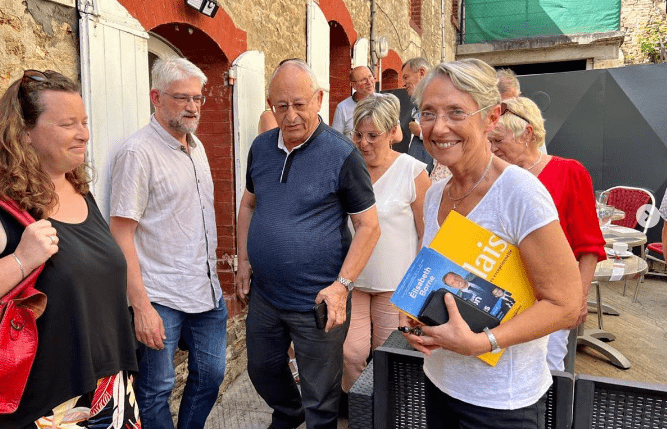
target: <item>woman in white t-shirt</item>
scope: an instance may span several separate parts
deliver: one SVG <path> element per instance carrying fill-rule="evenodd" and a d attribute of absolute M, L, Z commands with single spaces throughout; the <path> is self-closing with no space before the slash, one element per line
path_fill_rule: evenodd
<path fill-rule="evenodd" d="M 344 345 L 344 366 L 342 388 L 347 393 L 364 368 L 371 350 L 381 345 L 398 326 L 398 310 L 390 304 L 391 296 L 416 255 L 421 243 L 423 231 L 423 198 L 430 184 L 425 164 L 406 154 L 401 154 L 391 149 L 391 144 L 400 128 L 398 124 L 400 107 L 398 98 L 391 94 L 374 94 L 359 102 L 354 112 L 352 139 L 363 155 L 373 184 L 380 227 L 381 236 L 366 266 L 355 282 L 355 288 L 352 292 L 352 310 L 349 330 Z"/>
<path fill-rule="evenodd" d="M 552 380 L 546 362 L 547 334 L 571 326 L 577 321 L 581 299 L 581 282 L 575 260 L 559 224 L 557 211 L 547 190 L 533 175 L 492 155 L 486 137 L 500 117 L 500 98 L 495 70 L 481 60 L 468 59 L 438 65 L 420 83 L 415 93 L 423 131 L 425 148 L 440 163 L 448 167 L 452 174 L 450 178 L 433 184 L 425 197 L 424 211 L 425 227 L 423 242 L 428 245 L 449 213 L 454 210 L 518 247 L 533 284 L 537 300 L 534 305 L 511 320 L 485 332 L 474 334 L 460 316 L 450 293 L 444 299 L 450 316 L 448 324 L 432 327 L 422 327 L 423 336 L 405 335 L 416 349 L 426 353 L 424 368 L 427 379 L 427 406 L 429 428 L 544 428 L 545 397 Z M 495 368 L 481 361 L 476 355 L 506 348 Z M 405 317 L 401 324 L 411 323 Z"/>

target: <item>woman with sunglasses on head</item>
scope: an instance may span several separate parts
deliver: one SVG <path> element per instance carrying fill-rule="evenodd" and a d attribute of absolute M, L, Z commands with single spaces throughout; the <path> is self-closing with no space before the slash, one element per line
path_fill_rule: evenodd
<path fill-rule="evenodd" d="M 382 344 L 398 326 L 398 311 L 390 302 L 391 296 L 417 253 L 423 232 L 423 198 L 430 184 L 425 164 L 406 154 L 401 154 L 391 149 L 391 145 L 398 131 L 400 106 L 398 98 L 391 94 L 373 94 L 358 103 L 354 111 L 351 138 L 362 154 L 373 184 L 380 227 L 382 233 L 367 264 L 357 279 L 352 294 L 352 310 L 349 329 L 343 348 L 344 364 L 342 390 L 348 392 L 365 367 L 370 352 Z"/>
<path fill-rule="evenodd" d="M 37 319 L 38 349 L 25 389 L 17 410 L 13 414 L 0 415 L 0 427 L 6 429 L 123 427 L 128 429 L 141 427 L 129 372 L 137 370 L 134 340 L 126 299 L 126 264 L 122 253 L 116 244 L 89 190 L 85 161 L 86 148 L 89 139 L 88 120 L 78 85 L 58 72 L 26 70 L 22 78 L 12 83 L 0 100 L 0 198 L 14 201 L 38 220 L 25 229 L 4 210 L 0 210 L 0 297 L 5 295 L 41 264 L 46 264 L 34 287 L 48 295 L 45 312 Z"/>
<path fill-rule="evenodd" d="M 451 293 L 444 298 L 450 320 L 441 326 L 421 326 L 422 335 L 403 334 L 416 349 L 425 353 L 424 369 L 426 380 L 428 426 L 434 428 L 541 428 L 545 426 L 546 393 L 552 381 L 546 362 L 547 334 L 574 324 L 578 314 L 581 294 L 580 279 L 574 259 L 558 222 L 557 212 L 547 191 L 531 174 L 496 157 L 491 153 L 487 138 L 500 116 L 500 98 L 495 70 L 480 60 L 468 59 L 438 65 L 420 83 L 415 93 L 427 152 L 451 171 L 452 177 L 433 184 L 424 198 L 424 245 L 429 244 L 450 212 L 455 211 L 519 248 L 522 259 L 531 279 L 537 300 L 531 307 L 510 320 L 482 333 L 474 333 L 461 317 Z M 506 350 L 494 367 L 475 357 L 481 354 L 501 350 Z M 411 324 L 402 314 L 401 325 Z"/>
<path fill-rule="evenodd" d="M 587 297 L 597 262 L 607 259 L 604 249 L 605 242 L 600 230 L 596 212 L 592 181 L 588 172 L 582 164 L 575 160 L 543 154 L 539 149 L 545 142 L 545 133 L 544 122 L 539 107 L 530 99 L 521 97 L 506 100 L 501 107 L 502 115 L 496 127 L 489 134 L 489 139 L 494 155 L 512 164 L 518 165 L 539 179 L 551 195 L 558 211 L 560 223 L 577 262 L 582 282 L 583 297 L 579 317 L 575 326 L 584 322 L 587 314 Z M 565 329 L 550 334 L 547 359 L 550 369 L 563 371 L 568 340 L 569 330 Z"/>

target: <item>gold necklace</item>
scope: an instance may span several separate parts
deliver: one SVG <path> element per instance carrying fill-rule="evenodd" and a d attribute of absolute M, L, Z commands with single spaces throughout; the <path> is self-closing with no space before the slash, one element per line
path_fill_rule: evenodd
<path fill-rule="evenodd" d="M 489 161 L 483 174 L 474 186 L 466 193 L 462 197 L 456 198 L 451 198 L 451 184 L 447 191 L 447 196 L 449 200 L 453 202 L 453 209 L 454 211 L 461 201 L 471 194 L 482 181 L 489 171 L 491 166 L 493 157 L 493 153 L 492 152 Z"/>

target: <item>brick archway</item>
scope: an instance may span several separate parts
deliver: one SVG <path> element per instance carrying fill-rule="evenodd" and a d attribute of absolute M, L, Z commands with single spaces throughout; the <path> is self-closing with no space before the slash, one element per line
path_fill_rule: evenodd
<path fill-rule="evenodd" d="M 199 29 L 208 35 L 218 46 L 228 59 L 232 61 L 247 49 L 247 39 L 246 32 L 236 28 L 232 20 L 222 8 L 218 10 L 216 16 L 212 19 L 203 15 L 181 2 L 141 2 L 133 0 L 118 0 L 127 10 L 130 14 L 138 20 L 146 30 L 152 29 L 166 23 L 179 23 Z M 151 8 L 152 3 L 156 6 Z"/>
<path fill-rule="evenodd" d="M 399 75 L 397 71 L 393 69 L 385 69 L 382 74 L 382 90 L 391 90 L 399 88 Z"/>
<path fill-rule="evenodd" d="M 208 18 L 179 2 L 154 3 L 153 9 L 150 8 L 151 3 L 122 0 L 118 0 L 141 24 L 144 28 L 164 38 L 181 51 L 185 57 L 202 69 L 209 79 L 204 91 L 208 101 L 202 108 L 201 120 L 197 133 L 206 148 L 213 180 L 218 243 L 217 256 L 236 255 L 235 178 L 233 124 L 233 87 L 226 84 L 225 77 L 232 61 L 247 50 L 246 33 L 236 28 L 224 10 L 219 10 L 214 19 Z M 218 273 L 225 300 L 231 317 L 239 313 L 243 307 L 234 294 L 234 273 L 231 266 L 219 264 Z"/>
<path fill-rule="evenodd" d="M 323 13 L 328 22 L 334 21 L 341 25 L 344 32 L 347 37 L 350 46 L 353 46 L 356 41 L 358 36 L 346 5 L 342 0 L 328 0 L 326 1 L 321 1 L 318 6 Z"/>
<path fill-rule="evenodd" d="M 332 122 L 337 105 L 351 94 L 351 88 L 349 78 L 351 59 L 350 42 L 342 26 L 337 21 L 330 21 L 330 70 L 329 81 L 330 85 L 329 102 L 329 114 L 330 122 Z"/>
<path fill-rule="evenodd" d="M 388 56 L 382 59 L 382 73 L 383 81 L 381 90 L 390 89 L 394 89 L 402 87 L 402 80 L 400 74 L 402 63 L 401 59 L 395 51 L 389 50 Z M 388 79 L 388 81 L 385 85 L 385 75 Z"/>

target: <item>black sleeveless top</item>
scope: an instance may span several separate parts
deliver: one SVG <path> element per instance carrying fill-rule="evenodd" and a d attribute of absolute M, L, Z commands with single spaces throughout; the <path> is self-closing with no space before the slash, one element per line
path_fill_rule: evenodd
<path fill-rule="evenodd" d="M 134 332 L 131 323 L 126 296 L 126 262 L 92 196 L 88 194 L 85 198 L 88 206 L 88 217 L 80 224 L 70 224 L 49 219 L 59 236 L 59 251 L 49 259 L 37 281 L 36 288 L 46 293 L 48 299 L 45 312 L 37 321 L 39 337 L 38 351 L 18 410 L 14 414 L 0 416 L 0 428 L 6 429 L 23 428 L 49 412 L 56 406 L 69 399 L 95 390 L 97 380 L 123 370 L 137 371 Z M 7 234 L 7 245 L 0 257 L 11 254 L 17 246 L 24 228 L 11 216 L 0 208 L 0 220 Z"/>

